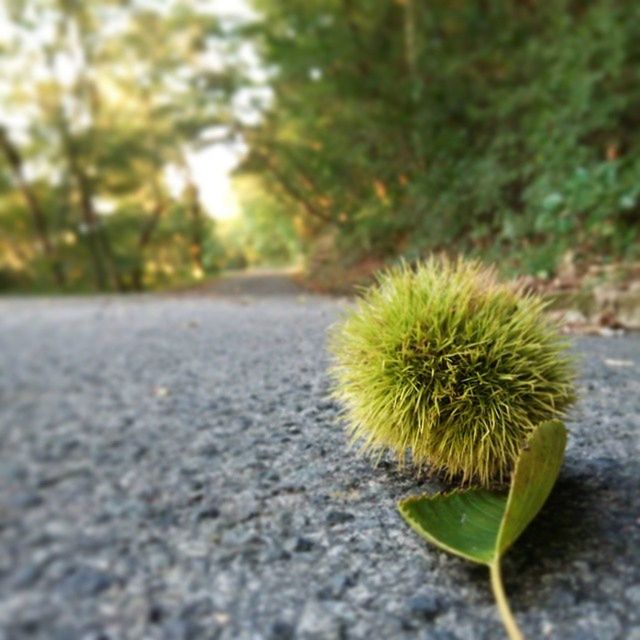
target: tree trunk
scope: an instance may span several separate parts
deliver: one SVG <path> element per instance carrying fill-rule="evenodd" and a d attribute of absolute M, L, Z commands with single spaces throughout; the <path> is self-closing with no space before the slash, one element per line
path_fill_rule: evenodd
<path fill-rule="evenodd" d="M 193 263 L 196 268 L 204 271 L 203 253 L 204 231 L 203 211 L 199 196 L 199 192 L 187 160 L 185 156 L 181 156 L 180 162 L 182 170 L 186 179 L 186 183 L 185 194 L 187 199 L 189 212 L 191 219 L 191 243 L 190 252 Z"/>
<path fill-rule="evenodd" d="M 25 200 L 32 217 L 41 246 L 49 264 L 56 285 L 62 288 L 66 283 L 64 271 L 60 262 L 56 255 L 50 239 L 47 220 L 37 197 L 26 179 L 23 169 L 23 160 L 18 150 L 11 141 L 5 128 L 0 125 L 0 146 L 11 168 L 15 181 Z"/>
<path fill-rule="evenodd" d="M 76 183 L 80 197 L 80 207 L 81 213 L 86 229 L 87 240 L 93 264 L 94 274 L 96 285 L 99 291 L 104 291 L 109 288 L 109 284 L 103 255 L 97 234 L 97 225 L 92 203 L 87 191 L 83 178 L 78 173 L 75 160 L 69 155 L 68 158 L 72 174 Z"/>
<path fill-rule="evenodd" d="M 199 197 L 198 189 L 194 182 L 190 181 L 187 186 L 189 202 L 189 210 L 191 217 L 192 226 L 191 227 L 192 231 L 191 236 L 192 240 L 191 249 L 191 256 L 195 267 L 204 272 L 203 253 L 204 229 L 203 212 Z"/>
<path fill-rule="evenodd" d="M 92 259 L 96 284 L 97 288 L 102 291 L 107 290 L 113 287 L 119 290 L 125 289 L 118 276 L 109 239 L 100 225 L 94 206 L 92 189 L 89 178 L 79 162 L 74 144 L 62 114 L 59 121 L 60 131 L 62 135 L 68 164 L 79 194 L 81 215 L 87 229 L 87 238 Z"/>
<path fill-rule="evenodd" d="M 134 269 L 132 275 L 132 283 L 135 290 L 139 291 L 143 291 L 143 276 L 144 256 L 146 248 L 150 242 L 155 231 L 166 208 L 166 202 L 162 199 L 157 194 L 157 201 L 151 214 L 143 226 L 138 241 L 139 259 L 139 263 Z M 156 186 L 156 192 L 158 191 Z"/>
<path fill-rule="evenodd" d="M 65 114 L 61 104 L 58 104 L 57 123 L 70 172 L 78 191 L 82 218 L 87 229 L 87 239 L 92 260 L 96 285 L 99 290 L 106 290 L 113 288 L 122 291 L 125 287 L 118 274 L 110 241 L 106 232 L 100 223 L 99 218 L 95 210 L 93 189 L 89 175 L 86 171 L 69 127 L 68 118 Z M 87 26 L 83 19 L 82 3 L 69 5 L 63 12 L 63 18 L 60 24 L 60 33 L 69 36 L 69 29 L 74 23 L 77 28 L 77 49 L 82 61 L 82 68 L 75 82 L 73 93 L 76 100 L 76 111 L 81 104 L 86 107 L 95 123 L 99 104 L 99 95 L 88 73 L 93 57 L 90 34 L 86 31 Z M 54 78 L 52 49 L 47 51 L 47 62 Z"/>
<path fill-rule="evenodd" d="M 156 228 L 165 209 L 165 206 L 163 202 L 158 202 L 155 207 L 146 223 L 143 227 L 139 238 L 138 245 L 140 250 L 144 250 L 149 243 Z"/>

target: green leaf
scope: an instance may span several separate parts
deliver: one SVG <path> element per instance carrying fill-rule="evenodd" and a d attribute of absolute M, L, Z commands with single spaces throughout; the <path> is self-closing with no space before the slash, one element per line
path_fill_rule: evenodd
<path fill-rule="evenodd" d="M 510 640 L 524 640 L 508 604 L 501 578 L 500 559 L 538 513 L 551 491 L 560 471 L 567 437 L 564 425 L 558 419 L 538 425 L 521 451 L 516 464 L 508 494 L 479 489 L 456 491 L 446 494 L 410 497 L 399 502 L 400 513 L 418 534 L 445 550 L 472 561 L 487 565 L 490 569 L 491 582 L 498 609 Z"/>
<path fill-rule="evenodd" d="M 562 462 L 566 441 L 566 429 L 559 420 L 541 423 L 532 434 L 517 461 L 509 493 L 494 492 L 483 489 L 459 490 L 446 494 L 415 496 L 400 501 L 398 507 L 402 516 L 417 533 L 429 541 L 450 552 L 472 561 L 488 565 L 497 561 L 522 533 L 544 504 L 557 478 Z"/>
<path fill-rule="evenodd" d="M 558 477 L 563 460 L 567 437 L 566 429 L 562 422 L 555 420 L 539 425 L 518 458 L 497 542 L 497 555 L 501 556 L 519 537 L 541 509 L 548 497 Z"/>

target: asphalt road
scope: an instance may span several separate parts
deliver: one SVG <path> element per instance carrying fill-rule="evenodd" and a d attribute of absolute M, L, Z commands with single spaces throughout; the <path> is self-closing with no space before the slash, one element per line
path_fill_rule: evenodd
<path fill-rule="evenodd" d="M 338 316 L 344 301 L 308 296 L 253 296 L 245 290 L 239 297 L 206 296 L 0 300 L 0 640 L 68 640 L 167 639 L 280 640 L 295 639 L 496 639 L 504 636 L 491 597 L 486 570 L 440 552 L 417 538 L 396 513 L 395 501 L 402 496 L 439 488 L 434 482 L 419 481 L 384 460 L 376 467 L 346 448 L 336 405 L 327 396 L 325 330 Z M 640 335 L 611 338 L 580 338 L 575 345 L 582 358 L 581 400 L 570 421 L 570 441 L 560 481 L 542 513 L 504 561 L 504 575 L 514 611 L 529 639 L 640 640 Z"/>
<path fill-rule="evenodd" d="M 183 293 L 189 296 L 194 295 L 204 295 L 221 296 L 229 298 L 236 298 L 243 297 L 252 299 L 274 297 L 287 297 L 304 294 L 305 292 L 302 286 L 296 282 L 297 270 L 293 268 L 288 270 L 278 269 L 263 268 L 246 271 L 232 271 L 224 273 L 218 277 L 201 283 Z"/>

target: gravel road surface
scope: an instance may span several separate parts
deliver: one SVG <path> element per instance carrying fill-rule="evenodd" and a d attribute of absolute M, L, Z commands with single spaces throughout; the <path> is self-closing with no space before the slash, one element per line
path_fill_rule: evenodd
<path fill-rule="evenodd" d="M 155 298 L 0 299 L 0 639 L 103 640 L 133 639 L 310 640 L 355 639 L 492 640 L 504 637 L 493 604 L 486 571 L 428 546 L 408 529 L 395 511 L 395 501 L 402 496 L 439 488 L 436 482 L 419 481 L 384 460 L 376 467 L 347 450 L 335 403 L 327 397 L 325 330 L 338 316 L 344 301 L 309 296 L 184 296 Z M 581 401 L 570 420 L 570 441 L 561 477 L 543 512 L 505 559 L 504 574 L 514 611 L 529 639 L 596 640 L 640 640 L 640 335 L 611 338 L 578 338 L 575 345 L 582 358 Z"/>

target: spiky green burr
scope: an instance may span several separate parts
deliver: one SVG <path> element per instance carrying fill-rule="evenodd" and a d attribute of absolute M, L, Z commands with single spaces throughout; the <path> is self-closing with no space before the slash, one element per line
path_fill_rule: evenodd
<path fill-rule="evenodd" d="M 544 301 L 510 284 L 499 282 L 493 271 L 476 262 L 432 259 L 413 267 L 405 265 L 386 271 L 332 330 L 329 345 L 335 359 L 333 370 L 335 394 L 343 404 L 350 435 L 368 452 L 393 451 L 401 461 L 409 450 L 414 464 L 467 484 L 488 485 L 506 482 L 527 436 L 539 422 L 562 416 L 574 399 L 573 369 L 566 342 L 544 313 Z"/>

